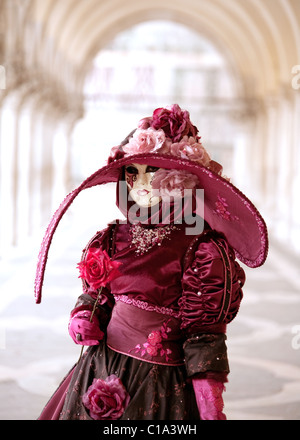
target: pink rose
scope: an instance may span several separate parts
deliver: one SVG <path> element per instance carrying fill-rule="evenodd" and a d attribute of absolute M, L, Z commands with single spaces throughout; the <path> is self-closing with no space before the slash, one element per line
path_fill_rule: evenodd
<path fill-rule="evenodd" d="M 149 354 L 151 356 L 157 356 L 158 352 L 158 347 L 154 346 L 150 344 L 147 343 L 143 345 L 146 347 L 147 354 Z"/>
<path fill-rule="evenodd" d="M 195 161 L 204 166 L 208 166 L 209 162 L 210 162 L 210 158 L 207 152 L 199 141 L 193 137 L 184 136 L 182 140 L 178 143 L 174 143 L 169 147 L 170 151 L 170 154 L 174 155 L 178 157 Z"/>
<path fill-rule="evenodd" d="M 96 290 L 104 286 L 111 281 L 120 275 L 118 268 L 121 263 L 117 262 L 111 260 L 107 253 L 100 248 L 95 248 L 91 247 L 88 251 L 85 260 L 81 261 L 78 266 L 80 273 L 79 278 L 83 278 L 87 282 L 91 288 Z"/>
<path fill-rule="evenodd" d="M 194 175 L 184 170 L 173 170 L 159 169 L 155 174 L 152 184 L 154 190 L 154 195 L 159 195 L 163 199 L 167 199 L 171 197 L 178 198 L 183 197 L 185 189 L 192 189 L 196 187 L 198 183 L 198 178 Z"/>
<path fill-rule="evenodd" d="M 182 137 L 186 135 L 195 137 L 198 132 L 197 128 L 191 123 L 190 118 L 189 112 L 181 109 L 177 104 L 164 108 L 159 108 L 154 110 L 152 118 L 151 127 L 157 130 L 159 129 L 163 129 L 167 138 L 168 136 L 174 142 L 178 142 Z"/>
<path fill-rule="evenodd" d="M 152 118 L 150 117 L 146 117 L 142 119 L 141 119 L 138 124 L 138 128 L 143 129 L 147 129 L 151 127 Z"/>
<path fill-rule="evenodd" d="M 141 153 L 145 153 L 154 152 L 161 148 L 165 140 L 165 135 L 163 130 L 155 130 L 151 128 L 146 129 L 137 129 L 134 133 L 128 144 L 123 147 L 123 151 L 128 155 L 136 154 Z"/>
<path fill-rule="evenodd" d="M 96 420 L 115 420 L 120 418 L 123 414 L 125 409 L 128 405 L 130 400 L 130 396 L 124 387 L 120 379 L 113 375 L 111 375 L 104 380 L 100 379 L 94 379 L 92 384 L 82 398 L 83 403 L 90 413 L 90 417 Z"/>
<path fill-rule="evenodd" d="M 169 321 L 163 323 L 159 330 L 155 330 L 150 333 L 147 338 L 147 342 L 143 343 L 143 345 L 137 344 L 135 348 L 135 352 L 138 353 L 140 352 L 141 356 L 147 354 L 153 357 L 156 356 L 164 356 L 168 363 L 170 353 L 172 355 L 172 350 L 168 348 L 164 349 L 162 343 L 161 343 L 163 339 L 168 339 L 168 335 L 171 331 L 171 328 L 167 326 Z"/>
<path fill-rule="evenodd" d="M 162 341 L 162 337 L 160 331 L 154 331 L 149 334 L 147 339 L 148 343 L 154 346 L 158 344 Z"/>

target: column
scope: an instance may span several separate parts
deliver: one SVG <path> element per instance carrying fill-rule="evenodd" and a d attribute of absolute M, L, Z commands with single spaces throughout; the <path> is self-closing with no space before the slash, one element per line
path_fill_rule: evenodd
<path fill-rule="evenodd" d="M 16 240 L 15 231 L 15 224 L 16 206 L 15 202 L 16 184 L 16 167 L 17 145 L 17 134 L 18 124 L 16 112 L 17 104 L 19 100 L 18 93 L 11 93 L 3 102 L 1 111 L 0 150 L 0 189 L 1 193 L 0 202 L 0 250 L 1 256 L 6 255 L 11 249 Z"/>
<path fill-rule="evenodd" d="M 292 148 L 290 173 L 292 181 L 291 186 L 291 202 L 290 206 L 291 214 L 291 234 L 292 238 L 291 243 L 292 248 L 300 255 L 300 198 L 299 194 L 300 190 L 300 127 L 299 123 L 300 117 L 300 89 L 294 92 L 293 101 L 293 107 L 291 119 L 292 119 L 292 137 L 291 150 Z"/>

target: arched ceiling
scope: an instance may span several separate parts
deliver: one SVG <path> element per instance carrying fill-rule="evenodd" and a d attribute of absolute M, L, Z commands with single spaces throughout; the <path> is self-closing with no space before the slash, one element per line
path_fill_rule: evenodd
<path fill-rule="evenodd" d="M 147 20 L 156 19 L 168 19 L 187 25 L 212 41 L 243 80 L 245 94 L 261 96 L 275 93 L 283 85 L 290 84 L 292 67 L 300 62 L 300 2 L 296 0 L 207 0 L 167 0 L 163 2 L 159 0 L 86 0 L 32 0 L 28 14 L 31 22 L 36 22 L 42 29 L 42 35 L 39 44 L 40 53 L 47 53 L 43 49 L 50 40 L 58 52 L 64 56 L 81 77 L 81 83 L 91 67 L 92 61 L 99 51 L 119 32 L 129 27 Z M 59 71 L 59 66 L 48 66 L 54 70 Z"/>

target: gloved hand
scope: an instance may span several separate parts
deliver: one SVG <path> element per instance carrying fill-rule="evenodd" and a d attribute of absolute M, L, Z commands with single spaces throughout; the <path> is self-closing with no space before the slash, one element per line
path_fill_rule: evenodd
<path fill-rule="evenodd" d="M 94 315 L 90 323 L 91 311 L 87 310 L 88 311 L 79 311 L 75 313 L 71 316 L 68 327 L 69 333 L 72 338 L 76 344 L 89 346 L 94 345 L 98 345 L 99 341 L 103 339 L 104 333 L 101 331 L 97 317 Z"/>
<path fill-rule="evenodd" d="M 224 404 L 222 394 L 225 389 L 224 384 L 214 379 L 199 379 L 195 378 L 197 379 L 192 379 L 193 386 L 197 403 L 198 408 L 201 420 L 226 420 L 226 416 L 223 412 Z"/>

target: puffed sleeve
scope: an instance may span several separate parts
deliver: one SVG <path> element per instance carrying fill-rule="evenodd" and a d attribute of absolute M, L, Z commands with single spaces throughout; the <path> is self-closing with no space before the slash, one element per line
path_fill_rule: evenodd
<path fill-rule="evenodd" d="M 235 259 L 234 253 L 224 237 L 212 231 L 199 239 L 189 263 L 183 273 L 182 282 L 183 293 L 180 303 L 182 320 L 181 327 L 186 336 L 184 348 L 187 369 L 189 377 L 198 373 L 209 372 L 229 373 L 229 369 L 227 357 L 226 338 L 226 325 L 236 316 L 243 295 L 242 290 L 245 280 L 245 273 Z"/>
<path fill-rule="evenodd" d="M 95 312 L 100 324 L 100 329 L 105 330 L 110 318 L 112 309 L 114 305 L 114 298 L 109 289 L 109 284 L 108 286 L 103 287 L 101 293 L 101 298 L 98 302 Z M 82 285 L 83 293 L 78 298 L 74 308 L 71 312 L 71 317 L 77 314 L 78 312 L 87 310 L 92 311 L 98 294 L 97 290 L 92 289 L 86 281 L 82 278 Z M 111 225 L 105 229 L 96 233 L 83 250 L 81 260 L 83 261 L 90 247 L 101 248 L 109 254 L 112 244 L 113 229 Z"/>

